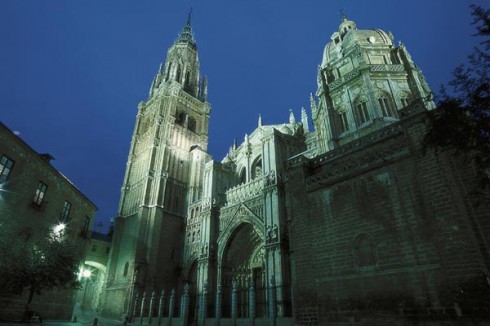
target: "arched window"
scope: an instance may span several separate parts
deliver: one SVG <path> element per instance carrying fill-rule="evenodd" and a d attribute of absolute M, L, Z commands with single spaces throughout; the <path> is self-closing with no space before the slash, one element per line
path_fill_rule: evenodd
<path fill-rule="evenodd" d="M 182 111 L 177 111 L 175 121 L 176 124 L 180 125 L 184 125 L 185 120 L 186 116 L 186 113 Z"/>
<path fill-rule="evenodd" d="M 258 157 L 254 162 L 252 166 L 252 179 L 262 176 L 262 162 L 261 157 Z"/>
<path fill-rule="evenodd" d="M 124 268 L 123 276 L 126 277 L 128 273 L 129 267 L 129 262 L 126 262 Z"/>
<path fill-rule="evenodd" d="M 370 117 L 367 106 L 367 100 L 363 98 L 357 102 L 355 109 L 356 107 L 356 114 L 360 125 L 370 120 Z"/>
<path fill-rule="evenodd" d="M 395 117 L 395 114 L 390 102 L 387 97 L 383 94 L 380 94 L 378 97 L 378 102 L 380 106 L 382 116 L 385 117 Z"/>
<path fill-rule="evenodd" d="M 407 107 L 409 104 L 409 95 L 407 93 L 403 92 L 399 95 L 399 99 L 402 106 L 402 108 Z"/>
<path fill-rule="evenodd" d="M 377 264 L 376 259 L 376 254 L 374 244 L 372 239 L 366 234 L 362 234 L 357 237 L 354 242 L 354 248 L 356 263 L 357 267 L 359 271 L 367 271 L 374 270 Z"/>
<path fill-rule="evenodd" d="M 185 85 L 185 89 L 188 90 L 189 90 L 190 86 L 190 71 L 187 71 L 186 74 L 184 83 Z"/>
<path fill-rule="evenodd" d="M 181 81 L 181 67 L 179 64 L 177 67 L 176 77 L 176 81 L 180 83 Z"/>
<path fill-rule="evenodd" d="M 346 113 L 345 107 L 342 106 L 337 112 L 337 118 L 340 131 L 340 133 L 343 133 L 349 130 L 349 124 L 347 116 L 347 111 Z"/>
<path fill-rule="evenodd" d="M 241 184 L 246 183 L 246 170 L 247 169 L 243 168 L 240 173 L 239 176 L 239 183 Z"/>
<path fill-rule="evenodd" d="M 188 129 L 192 131 L 192 132 L 196 132 L 196 128 L 197 124 L 195 119 L 191 117 L 189 117 L 188 120 Z"/>
<path fill-rule="evenodd" d="M 170 77 L 171 70 L 172 64 L 172 62 L 169 62 L 167 71 L 165 81 L 168 81 Z"/>

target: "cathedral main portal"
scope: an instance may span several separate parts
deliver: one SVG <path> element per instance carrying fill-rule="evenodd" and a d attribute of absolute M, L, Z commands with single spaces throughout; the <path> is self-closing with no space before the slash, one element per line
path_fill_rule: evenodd
<path fill-rule="evenodd" d="M 221 282 L 223 297 L 223 317 L 231 317 L 231 303 L 233 291 L 236 291 L 237 305 L 237 318 L 245 318 L 249 316 L 250 308 L 250 288 L 253 284 L 255 295 L 255 312 L 257 317 L 265 316 L 266 292 L 266 282 L 264 252 L 264 244 L 262 239 L 250 223 L 241 223 L 231 235 L 226 243 L 221 262 Z"/>

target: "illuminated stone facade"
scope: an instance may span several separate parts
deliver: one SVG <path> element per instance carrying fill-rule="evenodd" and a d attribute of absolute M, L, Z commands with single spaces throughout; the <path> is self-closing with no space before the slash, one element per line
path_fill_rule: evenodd
<path fill-rule="evenodd" d="M 200 78 L 198 52 L 189 23 L 181 33 L 178 39 L 168 52 L 166 62 L 162 63 L 151 86 L 148 99 L 140 103 L 123 185 L 111 256 L 108 265 L 108 275 L 107 284 L 103 294 L 104 298 L 103 312 L 110 315 L 121 315 L 128 312 L 135 297 L 135 291 L 145 288 L 168 289 L 176 286 L 181 277 L 184 229 L 189 206 L 202 198 L 203 171 L 205 162 L 211 160 L 207 154 L 208 128 L 211 107 L 206 101 L 206 80 Z"/>
<path fill-rule="evenodd" d="M 318 91 L 311 99 L 312 119 L 315 130 L 309 131 L 307 113 L 302 110 L 299 122 L 290 111 L 289 122 L 277 125 L 264 125 L 260 116 L 258 126 L 239 144 L 233 144 L 222 162 L 214 161 L 206 151 L 210 107 L 206 100 L 206 80 L 200 80 L 196 45 L 189 22 L 169 51 L 152 84 L 148 100 L 140 104 L 126 172 L 108 272 L 108 280 L 103 295 L 102 314 L 118 316 L 139 316 L 144 323 L 153 318 L 180 317 L 180 321 L 232 322 L 235 318 L 249 318 L 260 324 L 324 324 L 329 320 L 348 321 L 355 312 L 358 319 L 366 311 L 375 311 L 402 320 L 410 309 L 427 313 L 447 314 L 443 307 L 454 307 L 454 301 L 444 299 L 443 292 L 465 277 L 488 275 L 488 249 L 484 246 L 490 230 L 483 222 L 488 210 L 473 207 L 464 192 L 474 183 L 474 172 L 449 155 L 423 155 L 421 145 L 427 123 L 427 111 L 434 108 L 430 91 L 419 68 L 414 64 L 403 44 L 393 45 L 393 35 L 379 30 L 358 30 L 354 22 L 344 18 L 326 48 L 318 74 Z M 182 310 L 174 315 L 175 297 L 169 300 L 173 288 L 181 299 Z M 462 245 L 466 252 L 455 254 Z"/>
<path fill-rule="evenodd" d="M 337 31 L 331 37 L 331 42 L 325 46 L 322 62 L 319 68 L 317 96 L 319 100 L 318 105 L 312 97 L 312 107 L 313 119 L 318 139 L 318 153 L 322 153 L 370 133 L 399 120 L 400 116 L 399 110 L 418 100 L 423 101 L 426 109 L 432 109 L 431 92 L 420 70 L 413 62 L 404 45 L 400 42 L 398 48 L 393 44 L 394 36 L 379 29 L 371 30 L 358 30 L 354 22 L 344 18 Z"/>

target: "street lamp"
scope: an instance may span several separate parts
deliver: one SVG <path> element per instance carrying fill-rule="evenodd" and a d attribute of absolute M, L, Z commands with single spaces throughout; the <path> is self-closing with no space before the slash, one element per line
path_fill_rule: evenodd
<path fill-rule="evenodd" d="M 87 278 L 91 277 L 92 272 L 90 271 L 92 270 L 84 269 L 83 268 L 81 275 L 82 277 Z"/>
<path fill-rule="evenodd" d="M 66 227 L 66 224 L 62 223 L 60 223 L 56 225 L 53 230 L 54 235 L 58 238 L 61 237 L 62 234 Z"/>

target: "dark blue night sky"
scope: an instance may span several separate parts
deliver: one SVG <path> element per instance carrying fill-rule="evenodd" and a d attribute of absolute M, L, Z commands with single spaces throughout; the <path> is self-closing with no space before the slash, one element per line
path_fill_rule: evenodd
<path fill-rule="evenodd" d="M 321 63 L 323 48 L 340 23 L 339 10 L 343 9 L 348 18 L 355 21 L 359 29 L 379 28 L 393 33 L 396 41 L 401 40 L 421 68 L 434 92 L 450 80 L 452 70 L 465 59 L 480 40 L 475 36 L 469 6 L 472 2 L 484 5 L 484 1 L 450 0 L 376 1 L 358 0 L 307 0 L 301 1 L 213 0 L 83 0 L 3 0 L 0 4 L 0 120 L 38 151 L 51 153 L 56 159 L 53 164 L 85 193 L 99 208 L 95 223 L 103 222 L 107 228 L 109 218 L 117 215 L 118 203 L 138 102 L 146 99 L 151 82 L 167 51 L 186 22 L 188 9 L 193 8 L 192 24 L 199 51 L 202 74 L 207 75 L 209 83 L 209 101 L 212 105 L 210 128 L 209 150 L 216 160 L 221 160 L 236 137 L 240 143 L 246 132 L 250 133 L 256 126 L 259 112 L 263 115 L 264 124 L 287 122 L 291 108 L 299 119 L 302 106 L 309 112 L 309 93 L 316 91 L 317 66 Z"/>

